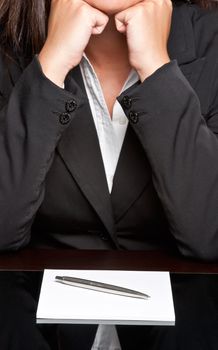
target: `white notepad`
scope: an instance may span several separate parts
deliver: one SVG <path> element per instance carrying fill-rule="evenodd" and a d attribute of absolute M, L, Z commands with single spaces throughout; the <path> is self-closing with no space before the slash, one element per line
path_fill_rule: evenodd
<path fill-rule="evenodd" d="M 63 323 L 86 324 L 106 324 L 151 325 L 175 325 L 175 317 L 171 286 L 169 272 L 135 271 L 99 270 L 45 270 L 42 283 L 37 312 L 37 323 Z M 150 299 L 140 299 L 105 293 L 62 284 L 54 281 L 56 275 L 63 276 L 70 276 L 92 280 L 111 284 L 135 290 L 149 295 Z"/>

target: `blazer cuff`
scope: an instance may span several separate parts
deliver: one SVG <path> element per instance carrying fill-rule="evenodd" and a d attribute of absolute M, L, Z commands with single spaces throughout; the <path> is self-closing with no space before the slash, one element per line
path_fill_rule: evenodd
<path fill-rule="evenodd" d="M 174 60 L 162 66 L 140 84 L 136 84 L 123 92 L 118 98 L 118 100 L 131 124 L 137 128 L 141 123 L 151 118 L 160 118 L 166 122 L 170 121 L 170 117 L 174 117 L 176 112 L 177 113 L 187 104 L 187 100 L 191 95 L 197 97 L 194 91 L 178 66 L 177 61 Z"/>
<path fill-rule="evenodd" d="M 34 56 L 34 58 L 24 71 L 16 85 L 16 90 L 20 92 L 18 94 L 26 98 L 24 99 L 30 103 L 27 104 L 32 104 L 32 110 L 34 110 L 33 114 L 41 119 L 42 115 L 43 118 L 51 121 L 54 126 L 63 129 L 70 124 L 71 120 L 75 117 L 84 103 L 87 103 L 87 99 L 81 89 L 75 81 L 71 85 L 71 91 L 68 91 L 59 87 L 46 77 L 43 72 L 37 56 Z"/>

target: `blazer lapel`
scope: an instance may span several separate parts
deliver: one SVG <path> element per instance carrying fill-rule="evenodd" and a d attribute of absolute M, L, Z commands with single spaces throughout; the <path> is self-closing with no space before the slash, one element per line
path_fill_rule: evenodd
<path fill-rule="evenodd" d="M 114 222 L 111 205 L 110 196 L 108 189 L 98 138 L 88 101 L 88 98 L 87 101 L 81 108 L 78 116 L 76 116 L 60 141 L 57 149 L 71 174 L 87 199 L 93 207 L 111 236 L 116 246 L 118 246 L 116 238 L 114 234 Z M 76 67 L 68 76 L 65 82 L 65 86 L 68 91 L 71 91 L 72 78 L 80 85 L 85 94 L 85 90 L 81 74 L 79 67 Z"/>
<path fill-rule="evenodd" d="M 140 195 L 148 185 L 151 180 L 151 169 L 144 151 L 141 146 L 132 128 L 128 126 L 123 145 L 117 167 L 114 178 L 112 191 L 111 198 L 116 224 Z"/>

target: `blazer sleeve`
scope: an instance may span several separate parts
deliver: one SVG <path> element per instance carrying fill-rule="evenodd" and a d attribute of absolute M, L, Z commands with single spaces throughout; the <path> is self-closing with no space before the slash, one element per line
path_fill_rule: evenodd
<path fill-rule="evenodd" d="M 184 255 L 206 259 L 218 259 L 218 253 L 218 129 L 218 68 L 217 66 L 210 112 L 207 124 L 202 115 L 200 102 L 198 97 L 174 60 L 162 67 L 149 77 L 141 84 L 126 91 L 118 98 L 149 159 L 152 169 L 154 185 L 165 211 L 170 226 L 171 232 L 176 239 L 180 250 Z M 130 112 L 128 104 L 129 98 L 132 104 Z"/>
<path fill-rule="evenodd" d="M 44 184 L 46 175 L 51 165 L 57 143 L 66 129 L 70 124 L 71 120 L 76 116 L 82 102 L 83 97 L 79 87 L 75 84 L 72 93 L 58 87 L 45 77 L 36 56 L 32 61 L 20 75 L 16 83 L 10 85 L 10 73 L 7 66 L 4 63 L 4 59 L 0 60 L 0 78 L 1 82 L 0 93 L 0 104 L 1 108 L 0 115 L 0 250 L 17 249 L 22 246 L 27 244 L 30 238 L 31 225 L 37 210 L 42 202 L 44 194 Z"/>

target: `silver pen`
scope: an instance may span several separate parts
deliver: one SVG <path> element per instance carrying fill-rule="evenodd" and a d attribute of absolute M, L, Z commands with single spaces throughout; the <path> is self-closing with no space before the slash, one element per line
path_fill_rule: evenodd
<path fill-rule="evenodd" d="M 65 276 L 55 276 L 55 281 L 60 283 L 65 284 L 72 286 L 88 289 L 102 292 L 119 295 L 129 297 L 144 299 L 149 299 L 150 297 L 149 295 L 139 292 L 138 291 L 125 288 L 118 286 L 100 282 L 85 279 L 73 277 Z"/>

